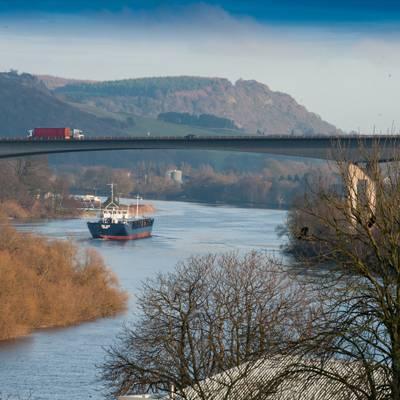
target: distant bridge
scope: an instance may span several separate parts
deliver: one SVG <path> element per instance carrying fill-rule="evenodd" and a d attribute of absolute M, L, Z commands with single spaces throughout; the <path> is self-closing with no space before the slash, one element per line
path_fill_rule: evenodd
<path fill-rule="evenodd" d="M 357 136 L 344 135 L 340 136 L 316 136 L 312 137 L 296 136 L 228 136 L 219 137 L 205 136 L 194 136 L 190 135 L 185 137 L 108 137 L 88 138 L 81 140 L 45 139 L 0 139 L 0 158 L 7 158 L 45 154 L 77 152 L 121 150 L 210 150 L 258 153 L 329 160 L 335 159 L 339 149 L 343 149 L 346 155 L 346 159 L 354 162 L 361 161 L 374 149 L 379 148 L 379 156 L 381 161 L 388 161 L 393 158 L 394 150 L 400 149 L 400 135 L 368 136 L 361 135 Z M 364 149 L 360 153 L 360 146 Z"/>

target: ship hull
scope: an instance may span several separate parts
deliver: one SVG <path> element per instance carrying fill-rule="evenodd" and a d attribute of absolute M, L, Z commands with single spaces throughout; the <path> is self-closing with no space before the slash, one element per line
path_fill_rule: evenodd
<path fill-rule="evenodd" d="M 148 219 L 136 221 L 131 221 L 124 223 L 120 222 L 114 223 L 105 223 L 101 221 L 95 222 L 89 222 L 87 223 L 89 231 L 94 239 L 117 240 L 136 240 L 151 237 L 152 233 L 153 219 Z"/>

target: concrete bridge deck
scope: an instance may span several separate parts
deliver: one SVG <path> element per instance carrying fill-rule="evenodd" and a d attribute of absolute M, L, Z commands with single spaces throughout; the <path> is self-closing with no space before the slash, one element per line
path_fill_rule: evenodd
<path fill-rule="evenodd" d="M 344 152 L 348 161 L 362 161 L 371 152 L 379 148 L 379 157 L 381 161 L 392 160 L 394 154 L 400 147 L 400 136 L 396 135 L 369 136 L 363 135 L 352 136 L 348 135 L 341 136 L 316 136 L 312 137 L 296 136 L 233 136 L 213 137 L 209 136 L 165 137 L 94 137 L 81 140 L 45 139 L 30 139 L 24 138 L 0 139 L 0 158 L 8 158 L 32 155 L 76 152 L 122 150 L 164 150 L 168 149 L 183 150 L 205 150 L 232 151 L 269 154 L 330 160 L 336 158 L 339 152 Z M 363 149 L 360 153 L 360 145 Z"/>

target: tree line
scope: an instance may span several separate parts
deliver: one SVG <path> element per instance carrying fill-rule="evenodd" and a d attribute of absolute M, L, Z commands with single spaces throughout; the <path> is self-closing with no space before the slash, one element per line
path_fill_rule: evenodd
<path fill-rule="evenodd" d="M 190 90 L 198 90 L 213 85 L 216 81 L 213 79 L 207 78 L 180 76 L 182 77 L 173 77 L 130 79 L 113 81 L 86 83 L 73 83 L 56 89 L 55 92 L 78 98 L 81 97 L 85 98 L 95 96 L 134 96 L 157 97 L 172 92 Z"/>
<path fill-rule="evenodd" d="M 55 174 L 50 168 L 46 158 L 38 157 L 31 157 L 0 161 L 0 166 L 2 173 L 0 176 L 0 217 L 24 218 L 29 217 L 41 218 L 42 217 L 51 217 L 76 214 L 76 202 L 69 196 L 69 185 L 67 180 Z"/>
<path fill-rule="evenodd" d="M 215 115 L 209 114 L 204 114 L 196 115 L 188 113 L 170 112 L 166 112 L 164 113 L 160 113 L 157 118 L 158 120 L 171 123 L 179 124 L 215 129 L 220 129 L 237 130 L 239 129 L 233 120 L 227 118 L 219 117 Z"/>
<path fill-rule="evenodd" d="M 89 167 L 83 167 L 73 170 L 65 169 L 66 176 L 75 192 L 89 192 L 106 193 L 108 189 L 107 184 L 112 181 L 116 184 L 117 190 L 122 196 L 126 196 L 139 193 L 145 197 L 155 199 L 197 201 L 201 202 L 235 204 L 246 204 L 265 207 L 282 208 L 289 207 L 297 197 L 306 191 L 316 175 L 321 170 L 329 172 L 329 168 L 324 165 L 314 167 L 302 162 L 293 162 L 288 166 L 283 163 L 272 160 L 268 162 L 258 171 L 251 171 L 243 172 L 231 169 L 218 171 L 209 165 L 201 165 L 197 169 L 185 163 L 178 167 L 182 170 L 183 176 L 182 183 L 175 182 L 166 176 L 166 171 L 177 168 L 177 165 L 160 164 L 152 162 L 139 162 L 134 169 L 114 169 L 99 166 Z"/>

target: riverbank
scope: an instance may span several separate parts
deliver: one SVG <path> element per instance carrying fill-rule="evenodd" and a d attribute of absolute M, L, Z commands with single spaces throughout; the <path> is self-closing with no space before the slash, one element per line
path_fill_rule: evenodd
<path fill-rule="evenodd" d="M 180 203 L 197 204 L 206 206 L 221 207 L 227 207 L 248 209 L 269 210 L 282 211 L 286 211 L 291 208 L 291 204 L 284 204 L 282 205 L 274 203 L 275 204 L 267 204 L 250 202 L 236 201 L 232 199 L 231 201 L 210 201 L 199 199 L 191 199 L 182 197 L 172 198 L 165 198 L 149 197 L 149 200 L 154 201 L 163 201 Z"/>
<path fill-rule="evenodd" d="M 37 200 L 28 205 L 23 205 L 19 200 L 7 200 L 0 202 L 0 220 L 15 220 L 44 219 L 67 218 L 72 218 L 81 216 L 81 210 L 76 206 L 78 205 L 73 198 L 64 200 L 62 207 L 54 207 L 54 201 L 50 200 L 45 201 L 41 200 Z"/>
<path fill-rule="evenodd" d="M 0 341 L 26 335 L 38 328 L 56 327 L 74 325 L 82 322 L 115 315 L 125 310 L 127 306 L 127 294 L 120 289 L 116 276 L 106 268 L 102 259 L 95 250 L 88 250 L 82 254 L 76 245 L 60 240 L 51 240 L 35 234 L 20 233 L 10 226 L 2 226 L 0 230 L 0 302 L 1 306 L 0 321 Z"/>
<path fill-rule="evenodd" d="M 63 207 L 54 208 L 52 202 L 38 201 L 34 202 L 32 206 L 28 207 L 21 205 L 21 203 L 16 200 L 7 200 L 0 203 L 0 220 L 15 220 L 20 222 L 26 220 L 32 220 L 49 219 L 91 217 L 98 215 L 99 208 L 85 208 L 85 204 L 81 203 L 75 197 L 71 197 L 66 200 L 64 198 Z M 152 214 L 157 210 L 152 204 L 139 204 L 139 215 Z M 121 205 L 121 208 L 128 208 L 130 215 L 135 215 L 136 211 L 136 205 L 132 204 L 128 205 Z"/>

